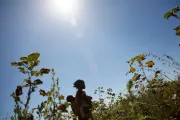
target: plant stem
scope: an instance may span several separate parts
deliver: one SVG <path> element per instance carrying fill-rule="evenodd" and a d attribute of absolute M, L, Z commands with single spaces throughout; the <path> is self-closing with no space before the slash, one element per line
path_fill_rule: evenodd
<path fill-rule="evenodd" d="M 30 100 L 30 99 L 32 91 L 31 92 L 32 86 L 30 83 L 29 87 L 27 100 L 25 106 L 26 111 Z M 29 77 L 30 82 L 31 81 L 31 77 L 30 73 L 32 72 L 32 69 L 29 73 L 29 71 L 27 72 Z"/>

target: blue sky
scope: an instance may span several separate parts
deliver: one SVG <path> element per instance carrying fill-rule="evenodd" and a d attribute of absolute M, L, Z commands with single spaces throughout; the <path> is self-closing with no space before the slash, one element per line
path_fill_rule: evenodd
<path fill-rule="evenodd" d="M 106 88 L 112 88 L 117 92 L 124 89 L 129 77 L 125 75 L 129 68 L 125 61 L 138 54 L 149 52 L 159 55 L 161 55 L 165 53 L 179 60 L 179 56 L 178 37 L 175 36 L 175 33 L 172 29 L 179 24 L 179 21 L 175 19 L 171 19 L 168 21 L 163 18 L 164 13 L 179 4 L 178 0 L 112 0 L 79 0 L 80 7 L 77 11 L 72 23 L 61 14 L 52 10 L 52 6 L 49 4 L 49 0 L 0 0 L 0 54 L 1 58 L 0 65 L 0 107 L 0 117 L 5 116 L 7 113 L 12 114 L 13 108 L 13 100 L 9 95 L 15 90 L 16 86 L 22 82 L 24 77 L 15 67 L 11 67 L 10 63 L 13 61 L 17 61 L 21 56 L 25 56 L 34 52 L 38 52 L 41 54 L 40 58 L 41 62 L 40 67 L 54 68 L 56 72 L 56 76 L 60 78 L 61 93 L 65 95 L 75 94 L 76 90 L 71 86 L 76 79 L 84 79 L 87 87 L 86 93 L 93 96 L 94 91 L 97 87 L 102 86 Z M 46 89 L 48 89 L 50 82 L 50 75 L 42 78 L 45 84 L 40 87 Z M 43 98 L 34 96 L 35 97 L 31 103 L 32 106 L 40 102 Z"/>

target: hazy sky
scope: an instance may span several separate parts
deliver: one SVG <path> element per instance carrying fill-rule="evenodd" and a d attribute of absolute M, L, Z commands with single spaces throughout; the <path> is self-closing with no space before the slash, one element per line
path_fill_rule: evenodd
<path fill-rule="evenodd" d="M 129 68 L 126 61 L 137 54 L 149 52 L 159 55 L 165 53 L 172 56 L 178 60 L 180 59 L 179 54 L 180 49 L 178 46 L 178 37 L 175 36 L 175 33 L 172 29 L 180 23 L 177 19 L 165 20 L 163 16 L 169 10 L 177 5 L 180 5 L 180 1 L 176 0 L 76 0 L 77 2 L 73 11 L 63 11 L 57 5 L 52 2 L 56 0 L 0 0 L 0 82 L 0 107 L 0 118 L 6 115 L 6 113 L 12 114 L 14 102 L 10 95 L 23 80 L 26 77 L 18 71 L 15 67 L 11 67 L 11 62 L 19 60 L 20 56 L 25 56 L 34 52 L 38 52 L 41 54 L 40 58 L 41 62 L 40 67 L 54 68 L 56 72 L 56 76 L 60 78 L 61 93 L 66 96 L 70 94 L 75 94 L 76 90 L 72 87 L 75 80 L 80 79 L 85 80 L 87 88 L 86 93 L 93 96 L 94 90 L 100 86 L 107 88 L 112 88 L 117 92 L 124 89 L 129 77 L 125 75 Z M 46 90 L 50 84 L 50 75 L 47 75 L 41 79 L 45 82 L 39 87 Z M 42 99 L 42 97 L 36 97 L 37 93 L 32 96 L 35 97 L 31 103 L 32 106 L 38 104 Z"/>

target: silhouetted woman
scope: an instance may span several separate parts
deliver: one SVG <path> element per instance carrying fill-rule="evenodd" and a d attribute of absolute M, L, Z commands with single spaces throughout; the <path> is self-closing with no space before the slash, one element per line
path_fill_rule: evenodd
<path fill-rule="evenodd" d="M 82 90 L 85 89 L 85 84 L 83 80 L 78 80 L 74 82 L 74 87 L 77 88 L 77 92 L 75 97 L 75 101 L 80 109 L 80 115 L 78 117 L 79 120 L 88 120 L 90 118 L 93 120 L 93 118 L 92 114 L 90 110 L 91 106 L 91 100 L 88 96 L 87 98 L 85 91 Z"/>

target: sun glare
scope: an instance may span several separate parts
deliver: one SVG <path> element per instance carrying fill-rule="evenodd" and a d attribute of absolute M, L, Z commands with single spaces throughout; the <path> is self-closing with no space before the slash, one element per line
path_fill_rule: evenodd
<path fill-rule="evenodd" d="M 61 14 L 66 16 L 71 17 L 75 15 L 75 11 L 77 10 L 75 10 L 77 6 L 77 0 L 52 0 L 53 4 L 53 9 L 57 12 Z"/>

